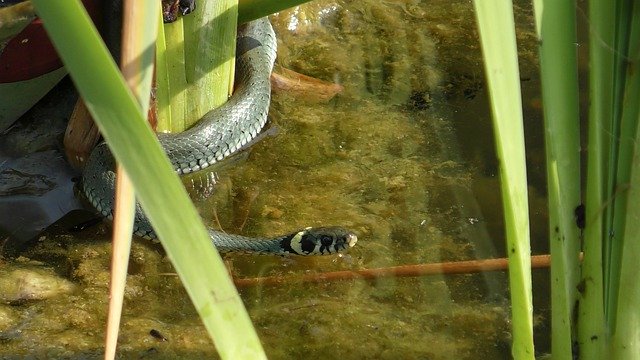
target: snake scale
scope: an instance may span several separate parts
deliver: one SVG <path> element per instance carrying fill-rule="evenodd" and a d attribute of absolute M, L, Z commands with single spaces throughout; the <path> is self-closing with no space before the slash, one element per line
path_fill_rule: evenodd
<path fill-rule="evenodd" d="M 224 105 L 207 113 L 197 124 L 182 133 L 157 135 L 177 174 L 184 174 L 203 169 L 233 154 L 256 137 L 266 123 L 271 91 L 270 76 L 276 56 L 276 35 L 266 17 L 240 26 L 238 32 L 236 58 L 236 77 L 234 93 Z M 220 252 L 245 252 L 265 254 L 321 255 L 334 254 L 353 246 L 358 239 L 354 234 L 340 227 L 321 227 L 305 229 L 273 238 L 253 238 L 229 234 L 209 228 L 208 232 L 213 243 Z M 83 172 L 82 191 L 95 208 L 104 216 L 112 220 L 113 216 L 115 177 L 115 161 L 106 144 L 102 143 L 93 150 Z M 151 239 L 158 239 L 138 202 L 136 208 L 134 231 L 136 235 Z"/>

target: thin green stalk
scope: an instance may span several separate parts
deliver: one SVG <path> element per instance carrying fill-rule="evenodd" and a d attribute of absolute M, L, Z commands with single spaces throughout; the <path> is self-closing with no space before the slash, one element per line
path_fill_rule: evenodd
<path fill-rule="evenodd" d="M 146 14 L 160 13 L 159 3 L 154 0 L 125 0 L 124 5 L 124 10 L 120 67 L 124 77 L 137 100 L 143 114 L 148 114 L 149 98 L 152 83 L 154 60 L 154 53 L 146 50 L 154 47 L 157 33 L 147 29 L 158 29 L 158 17 L 150 17 Z M 111 262 L 111 277 L 109 293 L 109 306 L 105 344 L 105 359 L 115 359 L 118 333 L 123 304 L 129 258 L 132 239 L 135 209 L 135 193 L 131 181 L 123 168 L 119 164 L 117 168 L 115 205 L 114 212 L 112 253 Z"/>
<path fill-rule="evenodd" d="M 638 260 L 640 256 L 640 210 L 640 190 L 638 186 L 630 186 L 629 191 L 629 198 L 634 200 L 627 203 L 625 234 L 626 241 L 624 243 L 620 265 L 620 288 L 623 293 L 618 297 L 616 326 L 613 332 L 611 342 L 611 359 L 619 360 L 626 359 L 637 359 L 640 352 L 640 313 L 638 309 L 640 302 L 640 283 L 638 279 Z M 633 184 L 640 184 L 640 152 L 636 142 L 630 179 Z M 640 129 L 636 129 L 636 139 L 639 139 Z"/>
<path fill-rule="evenodd" d="M 512 352 L 514 359 L 534 359 L 530 254 L 529 225 L 526 172 L 520 86 L 512 2 L 505 0 L 486 1 L 474 0 L 478 22 L 493 116 L 497 153 L 500 163 L 500 173 L 509 262 L 509 279 L 511 295 L 513 344 Z"/>
<path fill-rule="evenodd" d="M 127 87 L 90 20 L 79 1 L 64 1 L 32 0 L 51 38 L 114 155 L 128 173 L 137 191 L 138 198 L 184 285 L 223 359 L 261 359 L 266 358 L 252 324 L 219 256 L 212 245 L 198 214 L 142 113 L 141 108 Z M 152 183 L 163 186 L 147 186 Z"/>
<path fill-rule="evenodd" d="M 544 115 L 550 242 L 552 260 L 551 267 L 552 335 L 551 333 L 553 358 L 570 360 L 573 356 L 572 351 L 574 325 L 573 310 L 577 300 L 577 287 L 580 275 L 579 253 L 580 249 L 580 235 L 574 219 L 574 209 L 580 204 L 580 137 L 578 77 L 577 73 L 575 1 L 540 0 L 534 3 L 540 47 L 540 61 Z"/>
<path fill-rule="evenodd" d="M 625 233 L 630 241 L 626 241 L 624 245 L 623 254 L 620 264 L 621 271 L 620 280 L 620 288 L 624 290 L 624 296 L 619 296 L 617 310 L 618 320 L 611 339 L 612 346 L 611 359 L 637 359 L 640 352 L 640 315 L 638 308 L 640 301 L 640 284 L 637 273 L 638 261 L 640 254 L 640 242 L 636 241 L 640 236 L 640 207 L 630 202 L 626 214 L 628 221 L 626 222 Z M 631 180 L 636 184 L 640 183 L 640 155 L 637 151 L 634 160 Z M 629 196 L 637 201 L 640 197 L 640 192 L 637 186 L 629 188 Z"/>
<path fill-rule="evenodd" d="M 640 352 L 640 316 L 638 316 L 638 307 L 640 303 L 640 284 L 637 277 L 638 261 L 640 257 L 640 205 L 640 192 L 637 187 L 629 184 L 640 184 L 640 155 L 638 145 L 640 137 L 640 76 L 636 68 L 640 60 L 640 8 L 636 5 L 633 10 L 626 13 L 630 23 L 627 52 L 624 58 L 626 64 L 631 64 L 624 68 L 625 82 L 620 129 L 619 154 L 615 208 L 615 231 L 621 233 L 617 236 L 619 240 L 612 250 L 612 262 L 616 263 L 618 285 L 614 290 L 616 295 L 609 298 L 616 299 L 615 320 L 612 324 L 611 346 L 613 359 L 635 359 Z M 618 223 L 618 218 L 625 219 Z M 618 228 L 622 223 L 625 228 Z"/>
<path fill-rule="evenodd" d="M 604 270 L 606 287 L 605 292 L 605 313 L 608 326 L 613 329 L 616 325 L 616 319 L 620 273 L 620 263 L 625 240 L 624 231 L 625 227 L 627 203 L 627 193 L 626 188 L 630 175 L 631 160 L 634 150 L 635 131 L 637 120 L 637 97 L 630 101 L 628 91 L 632 91 L 637 95 L 634 88 L 637 84 L 629 83 L 627 77 L 633 77 L 633 72 L 628 72 L 628 61 L 627 56 L 630 45 L 636 47 L 629 40 L 632 21 L 632 3 L 627 1 L 617 1 L 616 14 L 615 51 L 611 50 L 614 65 L 613 80 L 613 115 L 610 136 L 612 140 L 610 144 L 610 164 L 607 191 L 611 204 L 607 209 L 607 223 L 611 240 L 607 249 L 609 254 L 605 258 L 605 266 Z"/>
<path fill-rule="evenodd" d="M 618 46 L 618 35 L 622 27 L 626 27 L 628 23 L 619 23 L 618 15 L 622 9 L 621 1 L 610 1 L 605 5 L 606 9 L 597 15 L 596 23 L 600 22 L 605 28 L 603 33 L 592 32 L 591 37 L 600 38 L 600 58 L 605 61 L 600 63 L 602 70 L 601 75 L 605 75 L 606 79 L 601 78 L 605 83 L 602 101 L 602 105 L 606 105 L 610 107 L 607 111 L 607 117 L 602 125 L 607 126 L 606 135 L 602 137 L 604 153 L 599 154 L 603 157 L 603 183 L 605 187 L 603 191 L 606 203 L 602 209 L 603 215 L 603 245 L 602 249 L 603 255 L 603 285 L 605 328 L 608 328 L 614 317 L 615 298 L 609 298 L 616 295 L 612 288 L 617 287 L 617 265 L 612 262 L 613 250 L 616 240 L 612 238 L 614 234 L 614 206 L 615 198 L 611 197 L 613 193 L 616 181 L 616 173 L 618 150 L 620 107 L 621 95 L 624 82 L 621 76 L 620 71 L 623 64 L 619 63 L 615 51 L 611 51 Z"/>
<path fill-rule="evenodd" d="M 608 247 L 609 241 L 604 215 L 607 205 L 606 191 L 608 183 L 607 174 L 609 160 L 608 156 L 613 105 L 613 59 L 610 52 L 613 41 L 613 7 L 610 2 L 598 1 L 591 1 L 589 5 L 590 63 L 589 91 L 590 105 L 588 131 L 588 146 L 586 200 L 586 226 L 584 232 L 584 253 L 582 283 L 582 297 L 579 304 L 578 321 L 578 341 L 580 354 L 583 359 L 603 359 L 606 344 L 605 303 L 603 271 L 605 271 L 603 259 L 609 255 Z"/>
<path fill-rule="evenodd" d="M 116 198 L 114 210 L 113 235 L 111 261 L 109 292 L 109 304 L 105 340 L 105 360 L 110 359 L 115 359 L 117 344 L 124 298 L 132 238 L 132 234 L 135 215 L 135 195 L 133 186 L 129 178 L 123 168 L 118 164 L 116 171 Z"/>

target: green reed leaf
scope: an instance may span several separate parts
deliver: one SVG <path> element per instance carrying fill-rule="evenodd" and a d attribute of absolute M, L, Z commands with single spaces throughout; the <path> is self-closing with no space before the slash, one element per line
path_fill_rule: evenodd
<path fill-rule="evenodd" d="M 509 260 L 509 279 L 511 295 L 513 344 L 512 353 L 515 359 L 534 359 L 530 257 L 529 220 L 521 97 L 513 9 L 510 1 L 491 1 L 475 0 L 475 5 L 492 111 L 497 151 L 500 167 L 500 175 L 506 232 L 507 251 Z"/>
<path fill-rule="evenodd" d="M 545 134 L 549 220 L 549 237 L 552 261 L 551 266 L 552 338 L 552 353 L 555 359 L 571 359 L 573 350 L 574 310 L 578 296 L 577 288 L 580 276 L 580 234 L 575 222 L 574 211 L 580 203 L 580 135 L 578 77 L 577 69 L 575 4 L 571 1 L 542 0 L 535 3 L 535 7 L 540 48 L 540 55 Z"/>

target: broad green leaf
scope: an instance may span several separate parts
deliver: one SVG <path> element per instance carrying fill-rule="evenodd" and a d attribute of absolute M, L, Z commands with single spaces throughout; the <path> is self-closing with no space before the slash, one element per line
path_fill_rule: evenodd
<path fill-rule="evenodd" d="M 514 359 L 534 359 L 529 228 L 528 201 L 520 84 L 514 22 L 512 5 L 510 1 L 502 0 L 490 1 L 474 0 L 478 23 L 493 117 L 494 131 L 500 168 L 500 175 L 506 232 L 507 251 L 509 260 L 509 279 L 511 295 L 513 344 L 512 351 Z"/>

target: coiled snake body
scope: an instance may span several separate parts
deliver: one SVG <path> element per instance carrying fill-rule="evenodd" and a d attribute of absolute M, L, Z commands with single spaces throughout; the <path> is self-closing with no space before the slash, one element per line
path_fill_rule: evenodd
<path fill-rule="evenodd" d="M 271 86 L 269 77 L 276 57 L 276 38 L 268 19 L 263 18 L 244 25 L 239 28 L 237 42 L 235 91 L 232 97 L 222 106 L 208 113 L 193 127 L 181 133 L 173 134 L 158 134 L 159 140 L 178 174 L 185 174 L 205 168 L 231 155 L 254 138 L 261 131 L 267 120 Z M 222 252 L 232 251 L 277 254 L 318 255 L 337 253 L 354 245 L 357 239 L 353 233 L 338 227 L 309 228 L 271 239 L 249 238 L 208 229 L 213 244 Z M 114 159 L 105 143 L 97 146 L 91 154 L 83 173 L 82 189 L 87 198 L 102 215 L 112 219 L 113 213 L 115 177 L 114 170 Z M 140 206 L 136 204 L 134 232 L 139 236 L 155 239 L 156 235 Z"/>

